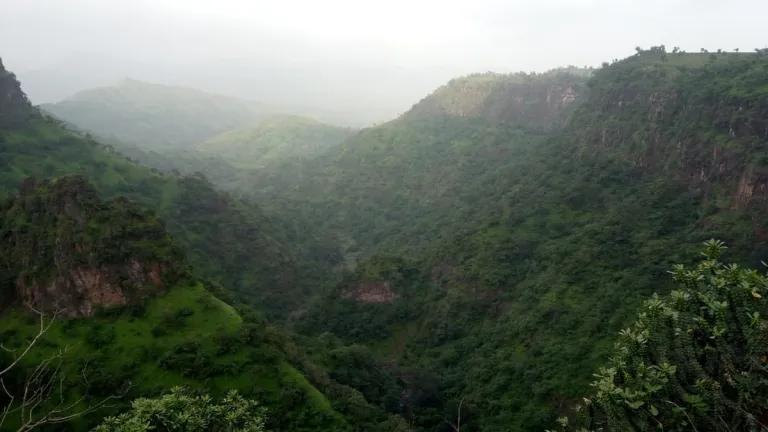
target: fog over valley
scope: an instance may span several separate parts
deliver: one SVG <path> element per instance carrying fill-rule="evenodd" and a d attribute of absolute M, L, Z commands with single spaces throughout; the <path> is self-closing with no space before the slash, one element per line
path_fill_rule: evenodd
<path fill-rule="evenodd" d="M 598 66 L 602 61 L 629 56 L 634 45 L 649 46 L 671 41 L 691 52 L 702 47 L 751 50 L 750 43 L 760 36 L 768 4 L 754 0 L 740 0 L 726 3 L 707 0 L 480 0 L 473 2 L 450 0 L 393 0 L 388 2 L 344 0 L 315 1 L 307 0 L 266 1 L 231 0 L 3 0 L 0 16 L 0 50 L 7 65 L 17 73 L 33 103 L 56 102 L 83 89 L 107 85 L 125 77 L 156 83 L 180 85 L 281 106 L 311 107 L 337 113 L 336 117 L 356 126 L 385 121 L 402 112 L 449 78 L 475 72 L 544 71 L 558 66 Z"/>

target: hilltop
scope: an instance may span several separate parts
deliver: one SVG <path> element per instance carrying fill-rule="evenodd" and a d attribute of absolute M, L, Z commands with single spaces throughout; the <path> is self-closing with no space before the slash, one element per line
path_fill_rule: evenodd
<path fill-rule="evenodd" d="M 59 118 L 98 135 L 155 149 L 188 147 L 211 136 L 252 123 L 270 112 L 271 108 L 261 103 L 212 94 L 189 88 L 148 83 L 132 79 L 124 79 L 110 86 L 81 91 L 57 103 L 43 104 L 41 108 Z"/>

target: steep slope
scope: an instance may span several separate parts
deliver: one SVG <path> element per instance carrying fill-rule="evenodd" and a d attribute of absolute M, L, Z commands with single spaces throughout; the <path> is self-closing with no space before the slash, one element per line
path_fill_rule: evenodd
<path fill-rule="evenodd" d="M 206 140 L 196 146 L 197 150 L 218 155 L 244 165 L 261 168 L 269 164 L 279 164 L 287 161 L 296 162 L 313 157 L 329 148 L 337 145 L 354 133 L 354 129 L 332 126 L 304 117 L 282 115 L 271 116 L 260 121 L 257 125 L 226 132 Z"/>
<path fill-rule="evenodd" d="M 122 198 L 104 202 L 83 177 L 73 176 L 37 183 L 29 179 L 18 193 L 0 202 L 0 217 L 3 226 L 0 236 L 0 263 L 2 267 L 0 343 L 9 350 L 34 338 L 41 327 L 24 309 L 45 312 L 53 324 L 23 360 L 27 368 L 66 346 L 63 362 L 56 370 L 66 398 L 76 401 L 81 394 L 94 399 L 129 391 L 125 400 L 113 403 L 124 407 L 132 396 L 155 394 L 176 385 L 198 386 L 219 394 L 235 387 L 260 399 L 271 408 L 272 427 L 293 430 L 343 430 L 347 427 L 342 417 L 331 409 L 330 402 L 299 373 L 286 357 L 285 339 L 257 320 L 244 321 L 233 308 L 212 296 L 190 273 L 183 253 L 166 232 L 157 216 Z M 24 391 L 24 367 L 12 376 L 4 375 L 3 405 L 9 393 L 19 395 Z M 85 425 L 109 413 L 109 409 L 69 424 L 65 430 L 85 430 Z M 4 364 L 9 351 L 3 350 L 0 364 Z"/>
<path fill-rule="evenodd" d="M 463 192 L 490 198 L 474 209 L 488 213 L 484 219 L 468 216 L 453 237 L 441 239 L 431 251 L 415 254 L 416 261 L 377 255 L 350 272 L 299 320 L 299 327 L 308 332 L 331 331 L 347 340 L 370 343 L 379 354 L 397 364 L 404 377 L 425 377 L 424 370 L 433 371 L 431 397 L 421 402 L 403 401 L 416 426 L 431 430 L 454 412 L 462 400 L 467 430 L 540 430 L 551 427 L 556 411 L 570 409 L 584 392 L 596 366 L 606 359 L 614 332 L 630 321 L 642 298 L 669 289 L 671 281 L 666 274 L 673 264 L 695 260 L 700 242 L 715 236 L 731 246 L 729 260 L 756 265 L 766 257 L 764 175 L 766 169 L 768 58 L 765 54 L 698 56 L 645 52 L 596 71 L 563 128 L 529 149 L 511 170 L 502 171 L 483 187 Z M 380 187 L 359 194 L 379 197 L 398 180 L 383 179 Z M 393 165 L 392 172 L 405 172 L 407 165 Z M 399 240 L 399 252 L 406 251 L 409 243 Z M 416 385 L 405 381 L 404 392 Z"/>
<path fill-rule="evenodd" d="M 24 118 L 0 128 L 0 193 L 12 192 L 28 177 L 44 178 L 69 174 L 83 174 L 107 197 L 124 196 L 158 212 L 166 221 L 169 230 L 190 253 L 190 261 L 204 276 L 221 281 L 242 300 L 265 311 L 272 317 L 280 317 L 301 303 L 307 291 L 314 288 L 317 278 L 321 278 L 333 265 L 333 251 L 329 249 L 327 254 L 315 254 L 314 249 L 323 249 L 307 236 L 302 236 L 296 247 L 286 246 L 300 235 L 291 222 L 276 220 L 256 207 L 216 191 L 204 177 L 187 177 L 175 175 L 161 175 L 127 160 L 108 147 L 69 131 L 29 106 L 15 78 L 3 81 L 3 107 L 13 107 L 9 111 L 3 110 L 3 117 Z M 332 261 L 329 266 L 299 266 L 296 257 L 310 254 L 312 258 L 302 262 Z"/>
<path fill-rule="evenodd" d="M 111 86 L 82 91 L 58 103 L 41 105 L 42 109 L 66 121 L 102 136 L 109 137 L 155 149 L 187 147 L 214 135 L 249 124 L 268 113 L 270 108 L 260 103 L 211 94 L 188 88 L 152 84 L 130 79 L 125 79 Z"/>

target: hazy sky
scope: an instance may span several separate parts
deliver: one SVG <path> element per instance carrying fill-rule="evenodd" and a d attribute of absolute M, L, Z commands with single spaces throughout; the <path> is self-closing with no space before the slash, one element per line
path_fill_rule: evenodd
<path fill-rule="evenodd" d="M 267 99 L 280 98 L 278 89 L 261 90 L 264 84 L 250 84 L 242 77 L 226 78 L 230 75 L 248 75 L 251 80 L 263 68 L 270 69 L 259 82 L 287 74 L 303 82 L 315 75 L 325 76 L 317 82 L 329 90 L 307 99 L 308 104 L 329 96 L 329 91 L 341 92 L 341 100 L 357 93 L 362 102 L 375 103 L 363 90 L 380 81 L 379 95 L 385 105 L 413 102 L 452 75 L 478 71 L 543 70 L 562 65 L 598 65 L 603 61 L 632 54 L 634 46 L 677 45 L 691 51 L 702 47 L 750 50 L 768 43 L 765 19 L 768 14 L 768 0 L 483 0 L 0 0 L 0 55 L 8 67 L 24 78 L 25 72 L 64 64 L 98 58 L 110 64 L 102 79 L 135 74 L 145 79 L 190 85 L 257 98 L 264 92 Z M 71 81 L 89 70 L 70 71 Z M 305 82 L 308 93 L 315 88 Z M 292 96 L 291 103 L 303 101 Z M 403 81 L 418 81 L 406 86 Z M 399 82 L 403 91 L 395 91 Z"/>

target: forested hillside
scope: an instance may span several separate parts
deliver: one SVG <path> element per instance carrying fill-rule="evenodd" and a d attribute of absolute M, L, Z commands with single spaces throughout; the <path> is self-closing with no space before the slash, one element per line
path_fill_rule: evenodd
<path fill-rule="evenodd" d="M 302 298 L 300 279 L 306 274 L 320 279 L 323 269 L 303 272 L 296 265 L 298 259 L 285 244 L 301 244 L 289 231 L 257 210 L 217 191 L 202 177 L 163 176 L 130 162 L 101 144 L 68 131 L 29 105 L 13 74 L 0 68 L 2 188 L 10 197 L 0 202 L 0 345 L 0 376 L 3 382 L 0 419 L 1 430 L 37 430 L 50 422 L 55 430 L 88 430 L 105 416 L 127 409 L 132 398 L 160 395 L 179 385 L 219 398 L 235 389 L 268 409 L 265 426 L 270 430 L 401 431 L 405 420 L 369 403 L 361 393 L 330 374 L 331 366 L 306 354 L 313 340 L 298 346 L 290 333 L 265 321 L 264 314 L 241 305 L 233 308 L 232 293 L 270 315 L 292 310 Z M 30 173 L 51 180 L 20 179 Z M 325 343 L 343 344 L 327 337 Z M 184 250 L 191 251 L 189 265 Z"/>
<path fill-rule="evenodd" d="M 147 228 L 163 222 L 190 259 L 178 265 L 180 285 L 206 295 L 203 286 L 227 301 L 227 292 L 300 334 L 293 337 L 244 307 L 241 316 L 253 330 L 237 336 L 231 352 L 203 329 L 196 366 L 263 356 L 269 367 L 256 360 L 245 368 L 227 363 L 224 374 L 201 377 L 217 392 L 227 387 L 269 389 L 248 393 L 279 413 L 272 427 L 371 431 L 441 431 L 528 431 L 552 429 L 561 414 L 588 430 L 651 430 L 750 431 L 766 418 L 763 320 L 766 278 L 739 266 L 759 267 L 766 258 L 768 191 L 768 53 L 686 53 L 659 46 L 594 69 L 563 68 L 540 74 L 476 74 L 454 79 L 420 101 L 398 119 L 356 133 L 292 117 L 278 117 L 198 143 L 201 153 L 134 150 L 130 157 L 155 168 L 151 171 L 91 139 L 67 130 L 30 106 L 11 73 L 0 71 L 0 190 L 13 191 L 28 178 L 83 173 L 107 199 L 124 196 L 149 209 Z M 15 197 L 3 224 L 25 230 L 47 217 L 19 218 L 15 212 L 37 208 Z M 5 251 L 3 265 L 23 272 L 32 250 L 23 240 Z M 156 238 L 153 249 L 125 247 L 111 257 L 142 255 L 154 260 L 176 250 Z M 245 377 L 240 372 L 281 376 L 304 389 L 293 399 L 283 385 Z M 29 181 L 26 188 L 44 195 L 54 184 Z M 149 319 L 164 323 L 149 302 Z M 98 134 L 118 137 L 111 125 Z M 19 284 L 14 272 L 3 284 Z M 85 237 L 105 235 L 94 227 Z M 192 349 L 179 349 L 185 360 Z"/>
<path fill-rule="evenodd" d="M 374 216 L 346 221 L 358 241 L 388 246 L 389 256 L 376 256 L 357 267 L 301 318 L 298 325 L 305 331 L 330 331 L 348 340 L 371 344 L 375 351 L 406 369 L 434 370 L 443 406 L 455 406 L 463 400 L 468 430 L 539 430 L 547 428 L 557 411 L 569 408 L 583 392 L 596 366 L 606 358 L 615 331 L 628 322 L 641 301 L 654 292 L 667 292 L 672 281 L 665 275 L 674 263 L 693 260 L 702 241 L 715 236 L 732 245 L 731 260 L 754 265 L 764 258 L 764 205 L 761 172 L 765 170 L 767 57 L 760 54 L 695 55 L 664 53 L 655 49 L 599 69 L 577 95 L 574 110 L 561 130 L 535 140 L 523 153 L 513 135 L 505 135 L 496 154 L 513 168 L 498 172 L 486 161 L 472 179 L 494 171 L 484 183 L 460 182 L 450 195 L 468 197 L 440 215 L 462 215 L 452 223 L 422 216 L 435 206 L 434 196 L 459 167 L 470 166 L 483 147 L 477 136 L 466 143 L 478 152 L 466 155 L 459 165 L 442 164 L 442 177 L 423 189 L 398 187 L 409 172 L 426 173 L 437 152 L 396 162 L 393 152 L 420 149 L 426 139 L 405 140 L 419 130 L 412 125 L 378 143 L 389 148 L 388 157 L 368 158 L 363 153 L 349 171 L 329 170 L 339 176 L 328 181 L 338 186 L 346 179 L 356 187 L 334 196 L 352 208 L 367 209 Z M 415 423 L 427 428 L 438 423 L 440 415 L 427 406 L 414 408 Z M 405 259 L 392 257 L 410 251 L 420 235 L 437 240 L 433 249 Z M 360 134 L 386 136 L 384 131 L 417 114 L 418 110 L 389 125 Z M 392 174 L 366 184 L 358 180 L 385 169 Z M 419 191 L 419 205 L 409 205 L 406 196 Z M 449 126 L 468 120 L 440 117 Z M 364 230 L 354 231 L 363 220 L 369 223 Z M 457 116 L 474 111 L 451 109 Z M 421 106 L 446 106 L 435 101 Z M 452 85 L 458 94 L 467 87 Z M 368 150 L 361 146 L 347 152 Z"/>
<path fill-rule="evenodd" d="M 154 149 L 186 148 L 217 134 L 252 123 L 272 112 L 270 107 L 260 103 L 216 95 L 188 88 L 152 84 L 130 79 L 125 79 L 111 86 L 82 91 L 60 102 L 42 105 L 42 109 L 61 119 L 101 136 Z"/>
<path fill-rule="evenodd" d="M 299 358 L 286 356 L 288 338 L 245 309 L 244 320 L 233 308 L 215 297 L 192 275 L 182 249 L 170 238 L 158 216 L 121 197 L 105 202 L 83 176 L 69 176 L 42 182 L 26 181 L 18 193 L 0 202 L 0 264 L 3 276 L 0 286 L 0 341 L 5 349 L 0 354 L 3 366 L 2 430 L 39 430 L 34 424 L 50 415 L 54 419 L 108 401 L 103 409 L 75 419 L 70 430 L 82 430 L 107 414 L 126 408 L 131 398 L 157 394 L 177 385 L 197 386 L 218 395 L 235 388 L 271 408 L 270 426 L 292 430 L 344 430 L 347 426 L 342 416 L 331 409 L 330 402 L 296 370 Z M 6 366 L 34 339 L 33 351 L 8 373 Z M 32 312 L 41 313 L 39 324 Z"/>
<path fill-rule="evenodd" d="M 289 221 L 275 220 L 255 206 L 241 202 L 224 193 L 216 191 L 206 178 L 198 176 L 161 175 L 127 160 L 111 148 L 105 147 L 96 141 L 68 131 L 30 106 L 13 75 L 4 71 L 4 117 L 8 118 L 0 132 L 0 191 L 7 193 L 15 189 L 28 177 L 44 178 L 70 174 L 81 174 L 87 177 L 101 193 L 108 197 L 124 196 L 156 211 L 166 222 L 169 230 L 190 254 L 191 263 L 205 276 L 222 282 L 239 298 L 273 316 L 282 315 L 300 304 L 302 290 L 311 289 L 320 277 L 331 270 L 326 264 L 316 268 L 303 265 L 316 259 L 329 260 L 331 269 L 335 259 L 332 250 L 321 256 L 312 251 L 322 248 L 310 238 L 297 239 L 296 227 Z"/>
<path fill-rule="evenodd" d="M 546 138 L 548 131 L 561 125 L 570 113 L 574 99 L 586 90 L 585 77 L 570 70 L 555 70 L 545 74 L 533 75 L 519 74 L 511 75 L 481 74 L 456 79 L 419 103 L 402 117 L 380 126 L 364 130 L 314 159 L 295 167 L 268 166 L 237 183 L 241 189 L 250 191 L 255 200 L 290 214 L 307 215 L 319 230 L 335 234 L 344 247 L 348 258 L 367 256 L 377 249 L 424 249 L 470 226 L 481 223 L 499 210 L 497 203 L 511 183 L 507 180 L 526 162 L 528 153 Z"/>
<path fill-rule="evenodd" d="M 278 115 L 265 118 L 256 125 L 229 131 L 210 138 L 197 145 L 196 150 L 221 156 L 240 165 L 259 169 L 269 165 L 277 165 L 301 161 L 312 158 L 331 147 L 338 145 L 345 139 L 355 133 L 355 129 L 332 126 L 304 117 L 286 115 Z"/>

